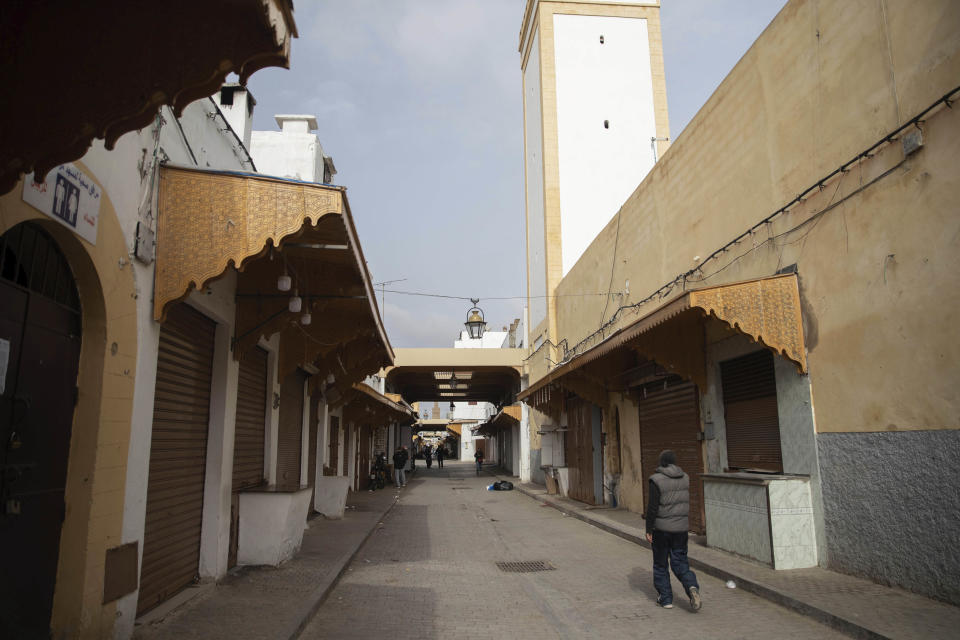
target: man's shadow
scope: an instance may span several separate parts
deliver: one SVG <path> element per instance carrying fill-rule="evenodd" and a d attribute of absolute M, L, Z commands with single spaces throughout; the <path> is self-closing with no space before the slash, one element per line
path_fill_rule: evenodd
<path fill-rule="evenodd" d="M 656 602 L 658 595 L 653 584 L 653 575 L 651 570 L 638 567 L 634 567 L 628 577 L 628 583 L 632 591 L 645 594 L 651 601 Z"/>

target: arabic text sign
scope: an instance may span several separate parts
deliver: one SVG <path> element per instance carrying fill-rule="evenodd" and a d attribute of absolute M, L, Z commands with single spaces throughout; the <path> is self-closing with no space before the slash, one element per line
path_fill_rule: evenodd
<path fill-rule="evenodd" d="M 38 184 L 33 181 L 33 173 L 24 177 L 23 200 L 74 231 L 92 244 L 96 244 L 99 212 L 101 200 L 101 190 L 91 178 L 70 162 L 59 166 L 51 170 L 43 183 Z"/>

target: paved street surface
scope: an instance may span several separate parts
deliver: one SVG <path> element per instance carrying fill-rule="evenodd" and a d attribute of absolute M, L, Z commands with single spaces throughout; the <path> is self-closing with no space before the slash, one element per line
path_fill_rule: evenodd
<path fill-rule="evenodd" d="M 722 581 L 699 573 L 705 605 L 699 613 L 693 614 L 678 582 L 674 580 L 675 608 L 668 611 L 655 605 L 650 551 L 544 506 L 517 492 L 485 491 L 493 477 L 476 477 L 471 463 L 446 462 L 446 469 L 426 471 L 421 464 L 417 474 L 400 493 L 400 499 L 363 547 L 300 637 L 309 639 L 394 637 L 425 638 L 637 638 L 663 636 L 675 638 L 845 638 L 830 628 L 739 589 L 727 589 Z M 497 561 L 547 561 L 556 569 L 530 573 L 506 573 L 497 568 Z"/>

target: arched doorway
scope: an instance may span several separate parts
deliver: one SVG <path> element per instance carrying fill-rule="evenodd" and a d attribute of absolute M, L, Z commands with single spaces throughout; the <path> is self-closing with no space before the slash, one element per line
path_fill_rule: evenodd
<path fill-rule="evenodd" d="M 48 637 L 58 563 L 61 529 L 65 514 L 65 490 L 81 343 L 81 305 L 73 272 L 55 240 L 39 225 L 27 222 L 16 225 L 0 236 L 0 424 L 0 549 L 0 576 L 0 637 Z"/>

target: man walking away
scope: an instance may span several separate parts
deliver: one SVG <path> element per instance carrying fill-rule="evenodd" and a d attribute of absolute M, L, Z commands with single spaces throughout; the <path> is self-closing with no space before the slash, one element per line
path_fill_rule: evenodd
<path fill-rule="evenodd" d="M 483 464 L 484 458 L 484 454 L 482 450 L 476 450 L 474 455 L 476 463 L 476 467 L 477 475 L 479 475 Z"/>
<path fill-rule="evenodd" d="M 438 464 L 438 468 L 443 468 L 443 463 L 445 456 L 446 452 L 445 451 L 445 447 L 439 446 L 437 449 L 436 456 Z"/>
<path fill-rule="evenodd" d="M 432 468 L 432 455 L 431 448 L 428 444 L 423 450 L 423 453 L 426 464 L 427 469 Z"/>
<path fill-rule="evenodd" d="M 406 463 L 406 457 L 405 453 L 401 447 L 397 447 L 396 452 L 394 453 L 392 458 L 394 466 L 394 475 L 395 483 L 398 488 L 406 485 L 404 468 Z"/>
<path fill-rule="evenodd" d="M 649 481 L 649 499 L 646 510 L 646 539 L 652 544 L 654 585 L 658 593 L 657 604 L 667 609 L 673 608 L 673 597 L 668 566 L 683 586 L 693 611 L 698 611 L 702 605 L 698 582 L 695 574 L 689 569 L 688 554 L 689 506 L 689 478 L 676 463 L 674 451 L 666 450 L 660 453 L 660 465 Z"/>

